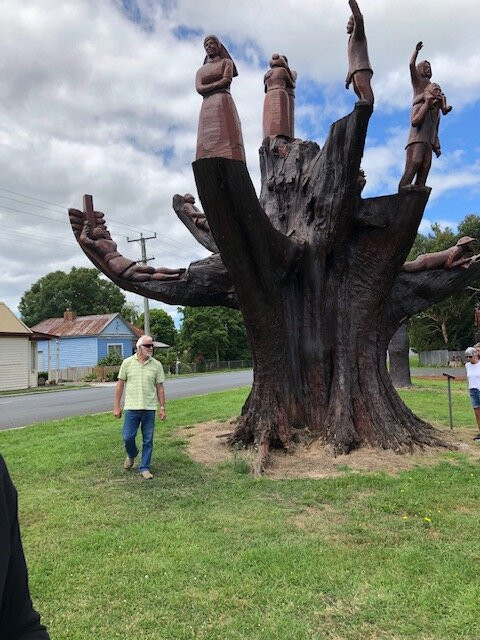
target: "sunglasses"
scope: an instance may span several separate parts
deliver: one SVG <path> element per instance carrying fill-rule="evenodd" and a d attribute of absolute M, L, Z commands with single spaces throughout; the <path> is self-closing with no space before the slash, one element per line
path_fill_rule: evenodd
<path fill-rule="evenodd" d="M 142 346 L 145 348 L 153 348 L 153 343 L 150 343 L 141 345 Z"/>

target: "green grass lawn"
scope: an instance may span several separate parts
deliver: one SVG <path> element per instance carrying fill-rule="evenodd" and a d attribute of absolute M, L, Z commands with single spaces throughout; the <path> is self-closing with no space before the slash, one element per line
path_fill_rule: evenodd
<path fill-rule="evenodd" d="M 19 492 L 21 522 L 33 597 L 54 640 L 111 640 L 118 637 L 144 640 L 327 639 L 479 639 L 480 625 L 477 608 L 480 598 L 478 522 L 480 493 L 480 467 L 460 452 L 440 453 L 439 464 L 393 475 L 345 473 L 340 477 L 318 480 L 253 478 L 235 461 L 209 469 L 186 456 L 185 443 L 174 434 L 177 427 L 215 419 L 225 419 L 238 413 L 248 390 L 240 390 L 168 402 L 169 422 L 158 423 L 151 482 L 122 469 L 121 423 L 108 414 L 43 423 L 20 430 L 0 432 L 0 447 Z M 420 382 L 413 390 L 401 392 L 409 405 L 423 417 L 445 426 L 449 421 L 445 382 Z M 454 384 L 454 418 L 456 426 L 475 428 L 464 384 Z"/>

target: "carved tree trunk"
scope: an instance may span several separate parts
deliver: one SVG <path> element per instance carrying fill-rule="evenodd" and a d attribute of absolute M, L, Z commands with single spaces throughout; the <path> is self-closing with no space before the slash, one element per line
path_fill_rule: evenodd
<path fill-rule="evenodd" d="M 254 361 L 254 385 L 232 439 L 257 444 L 264 464 L 270 444 L 291 448 L 296 429 L 306 430 L 331 445 L 336 453 L 346 453 L 363 444 L 404 451 L 416 444 L 431 444 L 438 441 L 428 425 L 414 416 L 396 395 L 386 368 L 385 356 L 389 338 L 384 320 L 385 308 L 391 288 L 413 242 L 430 191 L 424 190 L 361 201 L 357 192 L 357 179 L 371 107 L 359 104 L 352 114 L 333 125 L 329 139 L 320 153 L 316 144 L 297 141 L 286 143 L 280 138 L 265 141 L 261 150 L 262 188 L 260 206 L 244 163 L 223 159 L 200 159 L 193 164 L 197 188 L 214 237 L 235 288 L 240 309 L 244 316 Z"/>
<path fill-rule="evenodd" d="M 334 124 L 322 150 L 313 142 L 266 138 L 260 150 L 262 188 L 259 202 L 244 162 L 218 158 L 204 158 L 193 163 L 197 188 L 213 237 L 189 224 L 182 207 L 185 199 L 177 195 L 172 203 L 176 212 L 200 243 L 221 252 L 193 264 L 175 281 L 134 282 L 115 274 L 100 255 L 80 241 L 85 217 L 79 210 L 70 210 L 71 226 L 82 248 L 96 266 L 122 288 L 171 304 L 239 307 L 243 313 L 254 362 L 254 385 L 231 440 L 258 446 L 260 470 L 266 463 L 270 446 L 281 446 L 290 451 L 299 433 L 319 438 L 337 453 L 345 453 L 364 444 L 406 452 L 416 445 L 444 444 L 431 427 L 411 413 L 396 393 L 386 367 L 386 350 L 393 335 L 409 318 L 476 281 L 480 275 L 480 261 L 474 261 L 468 269 L 441 269 L 412 273 L 400 271 L 413 243 L 430 191 L 426 188 L 362 200 L 357 182 L 371 106 L 357 103 L 354 112 Z"/>
<path fill-rule="evenodd" d="M 391 339 L 388 347 L 389 361 L 389 371 L 392 382 L 395 388 L 412 387 L 410 372 L 409 353 L 410 345 L 408 333 L 407 324 L 403 323 L 399 328 Z"/>

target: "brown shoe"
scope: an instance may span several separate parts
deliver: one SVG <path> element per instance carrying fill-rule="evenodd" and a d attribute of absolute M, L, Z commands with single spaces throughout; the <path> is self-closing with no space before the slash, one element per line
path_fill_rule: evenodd
<path fill-rule="evenodd" d="M 127 456 L 124 462 L 123 467 L 127 470 L 132 468 L 134 464 L 134 458 L 131 458 Z"/>
<path fill-rule="evenodd" d="M 141 472 L 142 477 L 147 480 L 152 479 L 153 479 L 153 477 L 152 473 L 148 470 L 145 470 Z"/>

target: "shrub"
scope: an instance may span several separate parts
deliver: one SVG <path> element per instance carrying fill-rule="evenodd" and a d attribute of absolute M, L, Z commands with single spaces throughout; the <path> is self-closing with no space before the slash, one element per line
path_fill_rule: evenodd
<path fill-rule="evenodd" d="M 98 365 L 103 366 L 114 366 L 121 365 L 121 364 L 123 360 L 122 356 L 115 352 L 112 352 L 105 356 L 98 361 Z"/>

